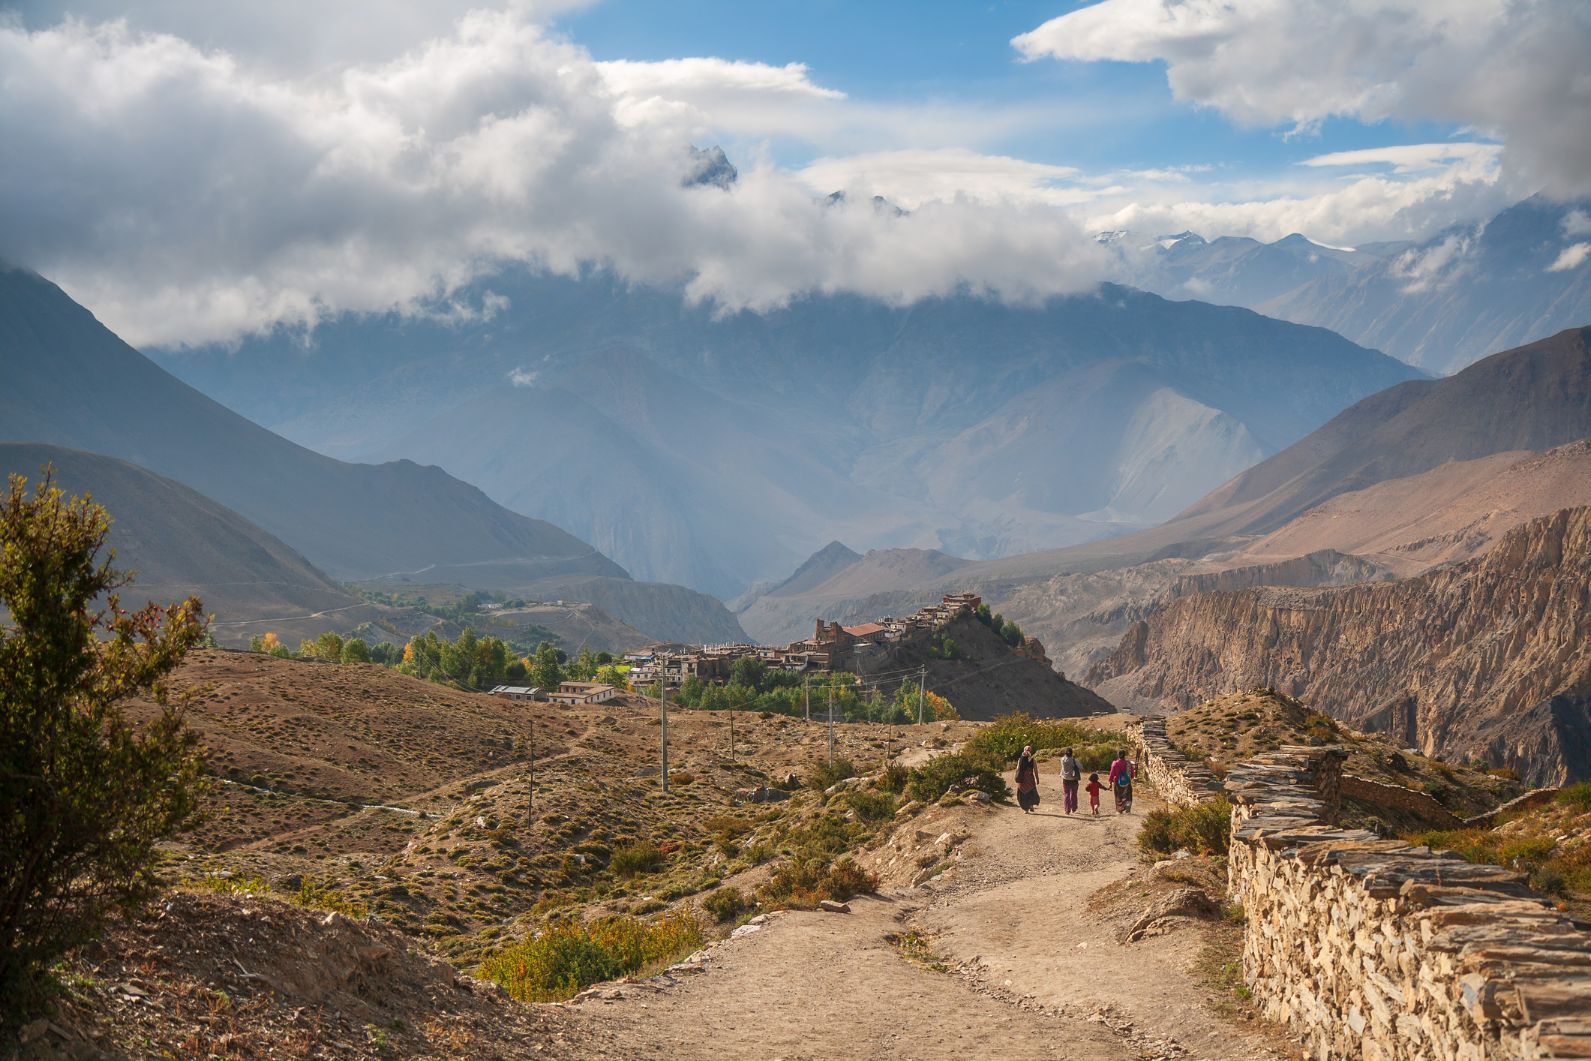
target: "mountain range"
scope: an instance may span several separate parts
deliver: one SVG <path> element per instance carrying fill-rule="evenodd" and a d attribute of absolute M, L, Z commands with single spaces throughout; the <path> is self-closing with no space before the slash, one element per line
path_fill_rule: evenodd
<path fill-rule="evenodd" d="M 783 575 L 835 537 L 862 549 L 907 546 L 980 559 L 1100 538 L 1166 519 L 1239 471 L 1284 447 L 1355 400 L 1419 373 L 1404 364 L 1320 330 L 1271 320 L 1243 309 L 1177 302 L 1118 286 L 1034 306 L 1011 306 L 964 294 L 899 308 L 857 298 L 817 295 L 768 313 L 721 316 L 670 291 L 632 288 L 602 273 L 567 279 L 511 268 L 458 298 L 481 311 L 470 319 L 361 318 L 329 321 L 308 346 L 288 333 L 245 340 L 240 347 L 158 352 L 163 364 L 202 390 L 307 446 L 353 460 L 410 457 L 443 466 L 508 507 L 564 526 L 640 576 L 679 582 L 727 598 Z"/>
<path fill-rule="evenodd" d="M 1368 564 L 1383 576 L 1405 575 L 1474 556 L 1519 522 L 1591 500 L 1591 447 L 1576 443 L 1591 436 L 1591 328 L 1578 328 L 1491 356 L 1446 379 L 1406 381 L 1354 404 L 1299 442 L 1238 475 L 1159 527 L 1103 541 L 920 572 L 910 565 L 863 557 L 823 578 L 739 601 L 741 623 L 755 636 L 775 640 L 798 627 L 795 616 L 820 613 L 848 621 L 910 610 L 946 591 L 973 590 L 1042 639 L 1064 671 L 1078 674 L 1113 648 L 1124 631 L 1185 576 L 1244 569 L 1251 584 L 1320 585 L 1363 580 Z M 1359 556 L 1359 562 L 1344 565 L 1324 553 Z"/>
<path fill-rule="evenodd" d="M 1536 195 L 1481 223 L 1455 225 L 1419 242 L 1375 243 L 1349 248 L 1325 246 L 1296 233 L 1269 244 L 1241 236 L 1207 240 L 1191 231 L 1161 238 L 1129 255 L 1125 278 L 1137 286 L 1165 295 L 1248 307 L 1277 318 L 1321 326 L 1437 374 L 1452 373 L 1486 355 L 1591 320 L 1591 201 L 1558 203 Z M 1136 238 L 1131 233 L 1112 233 L 1111 241 L 1131 246 Z"/>
<path fill-rule="evenodd" d="M 332 579 L 347 581 L 401 577 L 533 596 L 543 588 L 558 596 L 571 586 L 635 605 L 636 625 L 654 637 L 724 639 L 740 635 L 739 627 L 719 602 L 684 588 L 635 583 L 617 563 L 553 524 L 509 511 L 443 470 L 402 459 L 376 465 L 342 462 L 289 442 L 183 384 L 115 336 L 53 284 L 26 269 L 0 268 L 0 440 L 47 444 L 121 459 L 190 488 L 240 519 L 227 524 L 244 535 L 235 550 L 278 539 Z M 127 482 L 126 467 L 78 460 L 73 478 L 101 493 L 100 471 Z M 179 538 L 171 540 L 172 558 L 183 556 Z"/>

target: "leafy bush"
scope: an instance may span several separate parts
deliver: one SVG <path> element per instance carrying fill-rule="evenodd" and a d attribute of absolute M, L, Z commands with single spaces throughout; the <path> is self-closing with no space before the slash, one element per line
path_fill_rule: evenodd
<path fill-rule="evenodd" d="M 1561 805 L 1573 808 L 1580 813 L 1591 812 L 1591 781 L 1586 781 L 1573 784 L 1562 788 L 1554 799 Z"/>
<path fill-rule="evenodd" d="M 831 862 L 813 858 L 795 858 L 778 867 L 758 893 L 763 905 L 771 909 L 795 907 L 809 909 L 825 899 L 842 902 L 855 896 L 874 892 L 879 884 L 877 876 L 864 870 L 848 857 Z"/>
<path fill-rule="evenodd" d="M 920 767 L 913 769 L 906 789 L 908 797 L 925 803 L 937 800 L 956 784 L 982 791 L 997 799 L 1005 799 L 1008 794 L 1007 786 L 997 770 L 990 767 L 986 760 L 962 754 L 936 756 Z"/>
<path fill-rule="evenodd" d="M 489 956 L 478 968 L 476 975 L 501 985 L 512 997 L 527 1002 L 564 1001 L 591 984 L 637 973 L 649 967 L 669 963 L 700 947 L 705 937 L 700 922 L 687 914 L 675 914 L 651 923 L 627 916 L 608 917 L 584 925 L 574 924 L 556 926 L 531 939 Z"/>
<path fill-rule="evenodd" d="M 836 758 L 830 762 L 819 764 L 808 778 L 809 787 L 822 792 L 840 781 L 856 776 L 855 766 L 850 760 L 843 758 Z"/>
<path fill-rule="evenodd" d="M 1141 827 L 1138 840 L 1140 849 L 1149 854 L 1169 854 L 1181 849 L 1203 854 L 1224 855 L 1229 846 L 1231 805 L 1225 798 L 1219 797 L 1190 808 L 1156 809 L 1147 814 Z"/>
<path fill-rule="evenodd" d="M 725 886 L 717 889 L 701 901 L 705 911 L 719 921 L 730 921 L 743 912 L 751 908 L 751 904 L 739 889 L 733 886 Z"/>
<path fill-rule="evenodd" d="M 610 864 L 612 870 L 618 877 L 627 878 L 656 871 L 663 865 L 664 855 L 656 845 L 646 840 L 618 847 L 613 853 Z"/>
<path fill-rule="evenodd" d="M 1038 721 L 1021 712 L 1003 716 L 981 729 L 966 745 L 968 753 L 987 757 L 1003 767 L 1016 762 L 1024 746 L 1032 746 L 1035 752 L 1072 747 L 1084 772 L 1106 769 L 1121 746 L 1122 737 L 1096 728 L 1065 721 Z"/>
<path fill-rule="evenodd" d="M 865 822 L 874 823 L 891 820 L 894 816 L 896 808 L 896 799 L 892 794 L 885 792 L 859 790 L 845 795 L 845 802 L 857 815 L 859 819 Z"/>
<path fill-rule="evenodd" d="M 112 567 L 105 550 L 110 520 L 104 509 L 86 498 L 68 500 L 48 470 L 29 495 L 24 477 L 10 475 L 8 493 L 0 496 L 0 852 L 0 1026 L 25 1018 L 50 984 L 47 971 L 64 951 L 95 937 L 108 916 L 135 908 L 154 893 L 160 841 L 194 820 L 201 781 L 196 738 L 185 726 L 182 710 L 165 702 L 163 680 L 206 635 L 201 604 L 195 597 L 167 608 L 152 603 L 132 613 L 119 610 L 116 591 L 130 580 Z M 161 709 L 135 728 L 122 713 L 121 701 L 148 692 Z"/>

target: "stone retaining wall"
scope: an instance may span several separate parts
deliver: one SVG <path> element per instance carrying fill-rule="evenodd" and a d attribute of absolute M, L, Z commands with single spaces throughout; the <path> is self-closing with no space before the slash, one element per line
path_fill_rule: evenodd
<path fill-rule="evenodd" d="M 1341 780 L 1341 792 L 1344 797 L 1357 799 L 1374 806 L 1389 807 L 1411 813 L 1439 828 L 1458 828 L 1465 824 L 1463 820 L 1427 793 L 1396 785 L 1379 782 L 1351 775 L 1342 775 Z"/>
<path fill-rule="evenodd" d="M 1228 885 L 1245 909 L 1244 976 L 1266 1016 L 1291 1026 L 1311 1057 L 1393 1059 L 1591 1058 L 1591 938 L 1527 888 L 1519 874 L 1333 825 L 1340 796 L 1340 751 L 1286 746 L 1233 769 L 1224 788 L 1234 804 Z"/>
<path fill-rule="evenodd" d="M 1166 737 L 1164 718 L 1145 718 L 1126 726 L 1126 733 L 1136 749 L 1139 777 L 1148 781 L 1167 803 L 1183 807 L 1194 806 L 1221 794 L 1221 784 L 1203 763 L 1190 759 L 1172 745 Z"/>
<path fill-rule="evenodd" d="M 1554 801 L 1561 790 L 1558 786 L 1532 790 L 1487 812 L 1464 820 L 1462 824 L 1467 828 L 1492 828 L 1502 816 L 1510 812 L 1529 809 L 1546 805 Z"/>

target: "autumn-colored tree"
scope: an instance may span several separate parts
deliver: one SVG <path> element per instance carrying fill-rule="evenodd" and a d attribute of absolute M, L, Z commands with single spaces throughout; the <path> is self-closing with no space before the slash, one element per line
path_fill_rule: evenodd
<path fill-rule="evenodd" d="M 70 948 L 96 936 L 108 916 L 137 906 L 153 891 L 158 842 L 190 821 L 195 813 L 200 767 L 194 735 L 185 727 L 181 708 L 167 702 L 163 680 L 205 633 L 198 600 L 125 612 L 116 593 L 130 579 L 110 566 L 114 556 L 105 548 L 110 519 L 89 497 L 68 499 L 47 470 L 30 494 L 24 477 L 12 474 L 0 511 L 0 852 L 0 1025 L 21 1020 L 43 997 L 50 966 Z M 143 693 L 162 706 L 155 717 L 135 726 L 122 713 L 121 702 Z"/>

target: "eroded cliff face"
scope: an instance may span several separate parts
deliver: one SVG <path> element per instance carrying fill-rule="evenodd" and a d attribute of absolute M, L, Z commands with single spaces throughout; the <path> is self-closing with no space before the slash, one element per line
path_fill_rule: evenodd
<path fill-rule="evenodd" d="M 1391 731 L 1428 754 L 1472 756 L 1513 767 L 1528 781 L 1547 784 L 1591 776 L 1591 508 L 1581 507 L 1534 520 L 1505 535 L 1492 551 L 1465 563 L 1396 582 L 1321 589 L 1263 588 L 1183 596 L 1133 625 L 1113 653 L 1090 670 L 1086 683 L 1119 704 L 1149 702 L 1179 708 L 1234 691 L 1266 685 L 1299 697 L 1357 727 Z"/>

